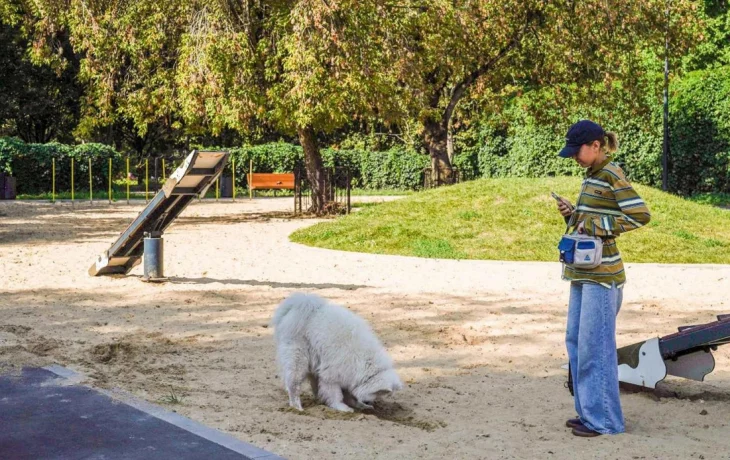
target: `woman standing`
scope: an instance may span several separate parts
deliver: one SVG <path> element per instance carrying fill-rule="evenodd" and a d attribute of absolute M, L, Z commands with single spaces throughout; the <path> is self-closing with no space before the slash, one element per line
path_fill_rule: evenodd
<path fill-rule="evenodd" d="M 571 281 L 566 341 L 573 383 L 575 407 L 578 417 L 568 420 L 566 424 L 576 436 L 591 437 L 607 434 L 616 434 L 624 432 L 624 421 L 620 403 L 615 332 L 616 318 L 622 302 L 623 286 L 626 280 L 624 268 L 615 240 L 620 234 L 641 227 L 650 221 L 650 214 L 646 205 L 627 180 L 622 169 L 611 161 L 610 154 L 616 151 L 618 146 L 616 135 L 610 132 L 606 133 L 600 125 L 588 120 L 582 120 L 572 126 L 567 133 L 566 144 L 558 156 L 573 159 L 587 171 L 576 206 L 564 199 L 558 203 L 558 211 L 577 232 L 603 238 L 603 251 L 601 265 L 592 269 L 582 269 L 564 265 L 563 279 Z"/>

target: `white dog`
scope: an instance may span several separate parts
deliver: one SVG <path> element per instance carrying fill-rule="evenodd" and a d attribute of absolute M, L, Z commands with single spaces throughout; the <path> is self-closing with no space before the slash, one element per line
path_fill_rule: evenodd
<path fill-rule="evenodd" d="M 393 362 L 365 320 L 345 308 L 330 303 L 317 295 L 300 293 L 295 293 L 283 301 L 276 310 L 272 319 L 277 347 L 277 359 L 284 384 L 289 396 L 289 405 L 302 411 L 300 396 L 301 385 L 308 376 L 314 395 L 331 408 L 341 411 L 352 412 L 352 408 L 371 409 L 376 398 L 389 394 L 403 387 L 400 379 L 393 368 Z"/>

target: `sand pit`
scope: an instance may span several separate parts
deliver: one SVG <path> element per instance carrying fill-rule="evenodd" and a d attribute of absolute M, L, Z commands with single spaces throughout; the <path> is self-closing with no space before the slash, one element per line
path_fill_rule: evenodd
<path fill-rule="evenodd" d="M 60 364 L 87 375 L 91 385 L 117 387 L 290 459 L 523 458 L 590 458 L 730 458 L 730 345 L 716 351 L 716 369 L 704 383 L 669 378 L 657 394 L 622 394 L 627 434 L 586 440 L 573 437 L 563 423 L 575 414 L 560 365 L 567 360 L 563 342 L 568 285 L 559 280 L 559 264 L 436 260 L 337 252 L 289 243 L 288 234 L 315 221 L 289 218 L 291 199 L 259 199 L 234 203 L 194 202 L 165 234 L 165 273 L 171 280 L 163 285 L 142 283 L 140 265 L 127 277 L 89 278 L 86 269 L 140 211 L 143 205 L 43 203 L 0 202 L 0 367 L 10 373 L 23 365 Z M 278 301 L 296 290 L 312 291 L 347 306 L 369 320 L 394 359 L 407 388 L 367 413 L 341 414 L 321 406 L 305 392 L 303 414 L 290 409 L 276 372 L 270 317 Z M 618 321 L 619 346 L 675 331 L 677 326 L 710 321 L 719 313 L 730 313 L 730 265 L 705 266 L 629 264 L 624 306 Z"/>

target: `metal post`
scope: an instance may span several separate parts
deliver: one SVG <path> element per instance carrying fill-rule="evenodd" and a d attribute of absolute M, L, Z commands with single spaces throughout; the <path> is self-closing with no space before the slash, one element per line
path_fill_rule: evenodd
<path fill-rule="evenodd" d="M 71 197 L 72 205 L 74 202 L 74 160 L 75 159 L 71 158 Z"/>
<path fill-rule="evenodd" d="M 147 157 L 145 160 L 145 199 L 147 203 L 149 200 L 148 196 L 149 188 L 149 162 Z"/>
<path fill-rule="evenodd" d="M 669 37 L 670 15 L 670 0 L 667 0 L 666 18 L 667 20 L 665 34 L 665 51 L 664 74 L 663 103 L 663 142 L 662 165 L 662 190 L 668 191 L 668 167 L 669 145 L 669 64 Z"/>
<path fill-rule="evenodd" d="M 93 194 L 92 175 L 92 165 L 91 158 L 88 159 L 89 165 L 89 177 L 90 197 L 90 203 L 93 203 Z"/>
<path fill-rule="evenodd" d="M 52 158 L 52 202 L 55 203 L 55 158 Z"/>
<path fill-rule="evenodd" d="M 157 155 L 154 159 L 154 174 L 156 183 L 155 184 L 155 191 L 158 192 L 159 190 L 159 184 L 158 165 L 158 158 Z"/>
<path fill-rule="evenodd" d="M 235 176 L 235 157 L 231 156 L 232 180 L 232 201 L 235 202 L 236 193 Z"/>
<path fill-rule="evenodd" d="M 294 184 L 294 214 L 298 214 L 297 207 L 297 203 L 299 192 L 298 175 L 297 168 L 295 168 L 294 171 L 294 177 L 295 175 Z"/>
<path fill-rule="evenodd" d="M 216 201 L 220 200 L 219 199 L 219 191 L 220 175 L 218 179 L 216 179 Z"/>
<path fill-rule="evenodd" d="M 346 186 L 347 202 L 347 209 L 346 213 L 349 214 L 351 211 L 351 184 L 350 171 L 351 170 L 347 169 L 346 176 L 347 182 Z"/>
<path fill-rule="evenodd" d="M 129 170 L 130 166 L 129 161 L 129 157 L 127 157 L 126 160 L 126 190 L 127 204 L 129 204 L 130 196 L 130 174 Z"/>
<path fill-rule="evenodd" d="M 112 160 L 110 157 L 108 160 L 108 194 L 109 202 L 111 205 L 112 201 Z"/>
<path fill-rule="evenodd" d="M 164 156 L 161 161 L 162 163 L 162 173 L 163 181 L 166 180 L 165 171 L 165 161 Z"/>
<path fill-rule="evenodd" d="M 163 241 L 161 232 L 145 232 L 143 241 L 144 251 L 144 274 L 142 280 L 149 282 L 158 282 L 165 281 L 164 274 L 164 266 L 163 262 L 164 256 L 163 245 Z"/>
<path fill-rule="evenodd" d="M 250 159 L 250 163 L 248 181 L 249 195 L 249 199 L 252 199 L 252 192 L 251 183 L 253 179 L 253 164 L 252 159 Z"/>
<path fill-rule="evenodd" d="M 302 186 L 302 168 L 300 167 L 299 166 L 298 171 L 297 178 L 299 203 L 299 213 L 301 214 L 303 213 L 302 200 L 302 193 L 303 195 Z"/>

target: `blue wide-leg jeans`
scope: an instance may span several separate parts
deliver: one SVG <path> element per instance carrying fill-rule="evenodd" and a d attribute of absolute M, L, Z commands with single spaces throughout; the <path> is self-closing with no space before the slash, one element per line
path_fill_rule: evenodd
<path fill-rule="evenodd" d="M 607 288 L 596 283 L 584 282 L 571 282 L 566 342 L 573 382 L 575 407 L 578 415 L 585 426 L 602 434 L 615 434 L 624 432 L 624 421 L 620 403 L 616 343 L 615 333 L 616 327 L 616 318 L 622 303 L 623 290 L 614 286 Z"/>

